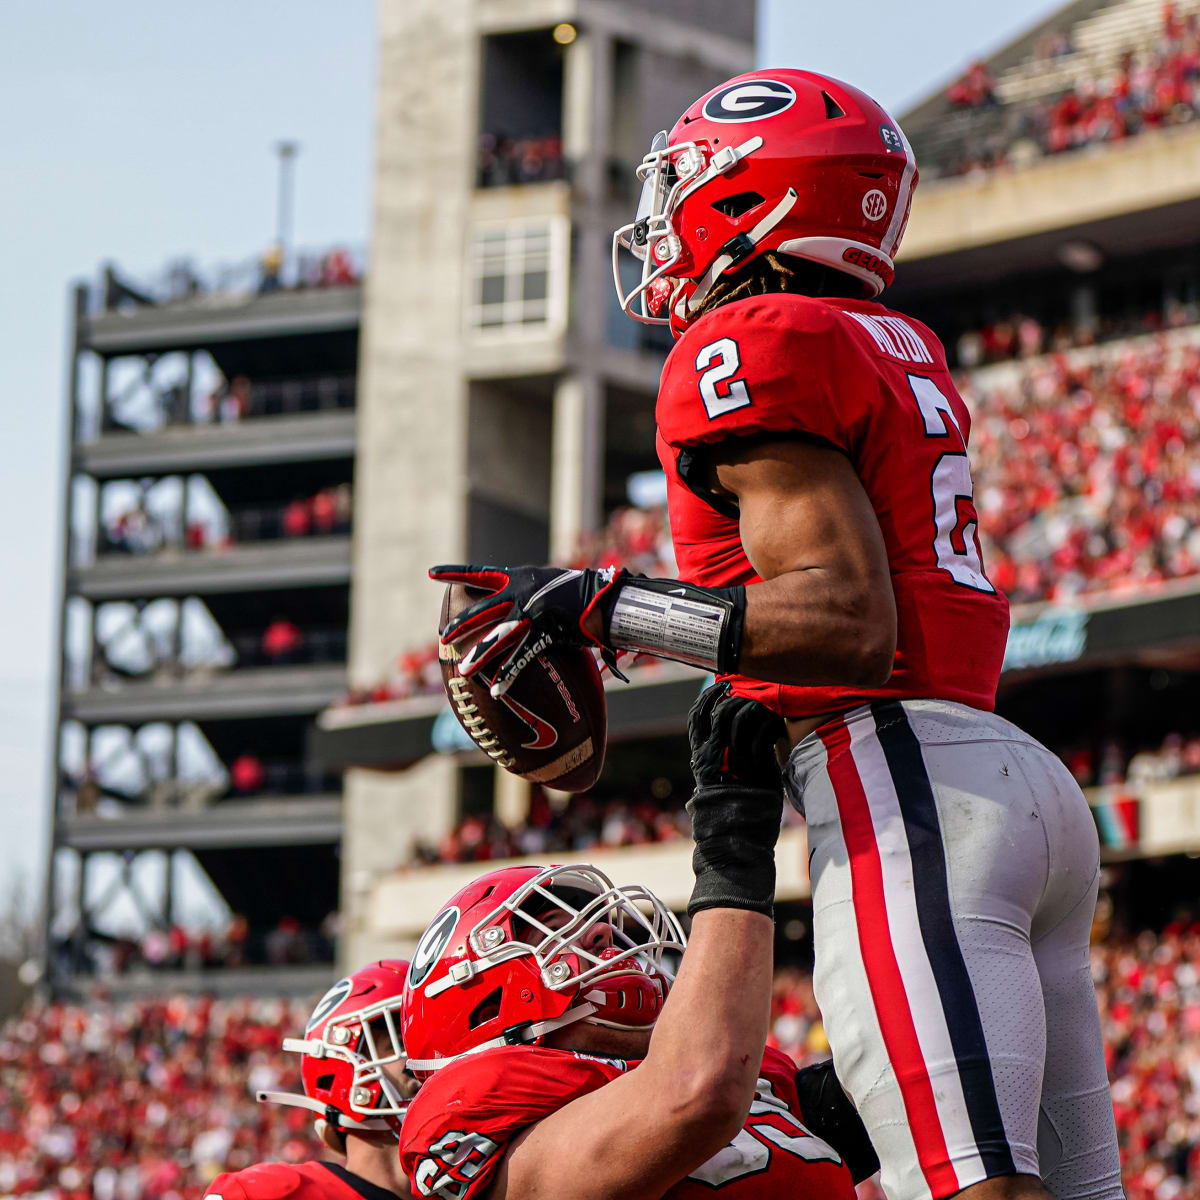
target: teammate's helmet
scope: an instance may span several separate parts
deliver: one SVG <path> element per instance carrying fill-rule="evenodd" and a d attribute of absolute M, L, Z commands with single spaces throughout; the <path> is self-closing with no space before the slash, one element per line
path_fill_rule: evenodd
<path fill-rule="evenodd" d="M 398 1132 L 408 1103 L 385 1074 L 384 1067 L 404 1062 L 400 1012 L 409 964 L 407 960 L 384 960 L 370 964 L 333 985 L 319 1002 L 306 1025 L 304 1039 L 284 1038 L 282 1049 L 300 1054 L 304 1095 L 264 1091 L 257 1092 L 257 1100 L 303 1107 L 317 1114 L 339 1130 Z"/>
<path fill-rule="evenodd" d="M 893 281 L 894 257 L 903 235 L 918 175 L 913 153 L 897 122 L 868 95 L 840 81 L 807 71 L 776 69 L 751 72 L 728 81 L 696 101 L 669 133 L 658 133 L 636 173 L 643 186 L 635 220 L 614 232 L 613 273 L 622 310 L 639 321 L 670 324 L 677 335 L 694 317 L 696 309 L 720 276 L 769 250 L 811 260 L 851 275 L 874 298 Z M 628 290 L 621 277 L 622 249 L 640 261 L 640 280 Z"/>
<path fill-rule="evenodd" d="M 482 876 L 455 895 L 427 928 L 412 958 L 405 995 L 403 1034 L 411 1068 L 419 1078 L 465 1054 L 505 1044 L 536 1044 L 551 1031 L 580 1020 L 624 1030 L 650 1028 L 659 1015 L 674 973 L 663 960 L 665 952 L 681 952 L 686 941 L 677 920 L 660 900 L 638 884 L 617 887 L 597 868 L 584 864 L 552 867 L 520 866 L 503 868 Z"/>

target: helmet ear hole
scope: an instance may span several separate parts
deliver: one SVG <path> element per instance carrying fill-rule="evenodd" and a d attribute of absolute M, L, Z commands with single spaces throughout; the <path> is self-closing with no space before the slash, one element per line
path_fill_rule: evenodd
<path fill-rule="evenodd" d="M 503 996 L 503 988 L 497 988 L 479 1002 L 469 1015 L 468 1028 L 473 1029 L 486 1022 L 499 1016 L 500 1009 Z"/>
<path fill-rule="evenodd" d="M 826 118 L 831 120 L 843 117 L 846 115 L 844 111 L 840 106 L 830 95 L 827 91 L 822 91 L 822 95 L 824 103 Z"/>
<path fill-rule="evenodd" d="M 335 1078 L 334 1074 L 326 1074 L 317 1078 L 316 1085 L 317 1089 L 328 1091 L 334 1086 Z"/>
<path fill-rule="evenodd" d="M 764 197 L 757 192 L 747 191 L 730 196 L 714 202 L 710 207 L 727 217 L 735 219 L 751 209 L 764 202 Z"/>

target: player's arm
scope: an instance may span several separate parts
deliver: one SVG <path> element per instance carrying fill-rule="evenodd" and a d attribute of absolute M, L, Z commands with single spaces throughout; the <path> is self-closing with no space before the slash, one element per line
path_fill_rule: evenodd
<path fill-rule="evenodd" d="M 733 439 L 711 447 L 709 462 L 713 490 L 736 503 L 744 551 L 763 582 L 747 586 L 737 665 L 739 673 L 770 682 L 816 685 L 880 686 L 891 676 L 896 640 L 896 612 L 887 552 L 874 510 L 848 457 L 831 447 L 796 438 L 767 441 L 757 439 Z"/>
<path fill-rule="evenodd" d="M 495 670 L 493 694 L 502 694 L 523 663 L 520 650 L 535 632 L 600 646 L 606 650 L 651 653 L 726 674 L 741 673 L 764 681 L 800 685 L 880 686 L 890 677 L 895 652 L 896 612 L 886 549 L 874 510 L 849 459 L 837 449 L 798 438 L 735 438 L 705 448 L 712 490 L 737 505 L 743 548 L 763 583 L 718 589 L 609 571 L 530 568 L 438 567 L 432 577 L 485 587 L 493 593 L 450 622 L 442 637 L 447 641 L 479 628 L 488 629 L 458 665 L 464 675 L 486 668 Z"/>
<path fill-rule="evenodd" d="M 722 684 L 701 696 L 689 721 L 697 788 L 689 804 L 695 840 L 696 885 L 688 908 L 694 922 L 681 967 L 653 1032 L 648 1055 L 636 1069 L 545 1118 L 515 1140 L 499 1172 L 490 1200 L 653 1200 L 728 1143 L 741 1128 L 753 1097 L 768 1028 L 772 972 L 774 867 L 773 852 L 781 817 L 781 787 L 772 745 L 782 732 L 782 721 L 755 702 L 730 697 Z"/>

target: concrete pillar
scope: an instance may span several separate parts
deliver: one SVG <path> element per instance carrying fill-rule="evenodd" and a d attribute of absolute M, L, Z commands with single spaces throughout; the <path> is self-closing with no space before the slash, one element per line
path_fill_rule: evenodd
<path fill-rule="evenodd" d="M 370 919 L 371 899 L 381 883 L 410 862 L 413 842 L 418 838 L 435 842 L 452 828 L 457 814 L 457 765 L 453 757 L 431 754 L 410 768 L 395 774 L 357 769 L 346 772 L 343 806 L 342 887 L 341 906 L 342 924 L 338 949 L 339 968 L 349 972 L 371 959 L 393 955 L 397 948 L 381 940 Z M 435 914 L 431 912 L 420 916 L 422 926 Z"/>
<path fill-rule="evenodd" d="M 507 826 L 515 826 L 524 822 L 528 817 L 531 805 L 531 783 L 497 765 L 494 769 L 495 773 L 494 796 L 494 808 L 497 819 Z"/>
<path fill-rule="evenodd" d="M 582 533 L 597 528 L 601 522 L 603 477 L 604 410 L 602 389 L 597 379 L 591 376 L 567 375 L 558 380 L 555 390 L 553 408 L 551 474 L 550 535 L 551 558 L 555 561 L 563 561 L 575 552 Z"/>

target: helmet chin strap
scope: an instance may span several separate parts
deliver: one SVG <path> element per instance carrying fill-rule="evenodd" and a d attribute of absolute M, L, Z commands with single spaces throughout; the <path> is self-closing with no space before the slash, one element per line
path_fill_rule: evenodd
<path fill-rule="evenodd" d="M 798 197 L 794 188 L 790 188 L 774 208 L 759 221 L 750 231 L 727 243 L 727 248 L 734 241 L 739 242 L 739 253 L 733 253 L 723 250 L 704 273 L 696 279 L 694 291 L 685 299 L 686 315 L 691 316 L 703 301 L 719 277 L 730 267 L 756 249 L 759 242 L 779 224 L 797 202 Z"/>
<path fill-rule="evenodd" d="M 436 1071 L 456 1061 L 492 1048 L 509 1045 L 527 1045 L 555 1030 L 590 1017 L 597 1011 L 596 1006 L 588 1001 L 568 1010 L 559 1017 L 512 1027 L 499 1036 L 488 1040 L 458 1055 L 449 1057 L 423 1060 L 410 1058 L 406 1062 L 409 1069 L 415 1071 Z"/>

